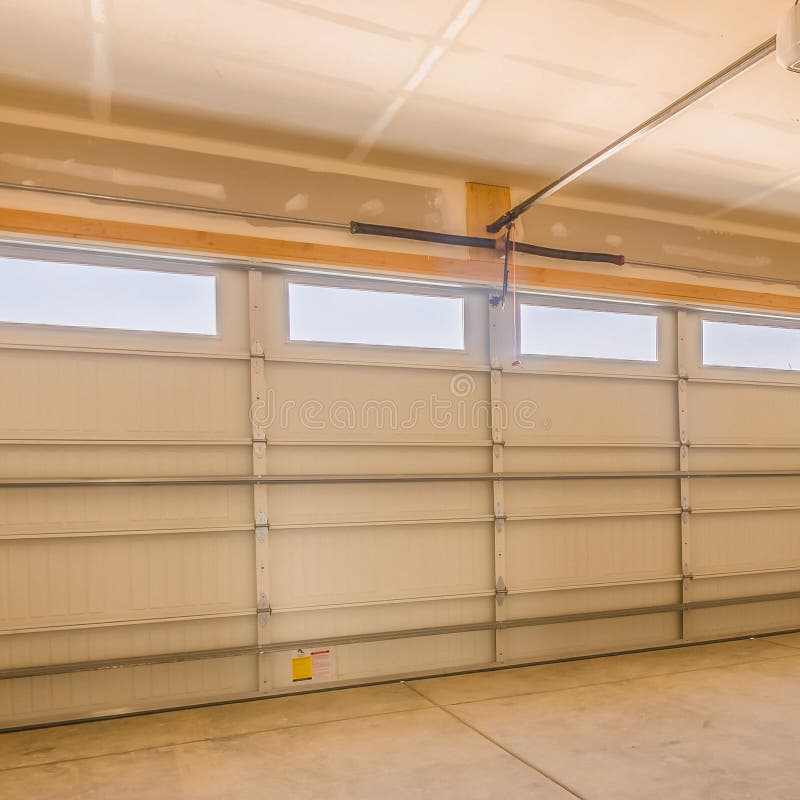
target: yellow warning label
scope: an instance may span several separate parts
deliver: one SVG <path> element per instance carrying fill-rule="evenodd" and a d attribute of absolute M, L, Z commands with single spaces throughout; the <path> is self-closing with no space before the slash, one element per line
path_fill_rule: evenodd
<path fill-rule="evenodd" d="M 299 657 L 292 658 L 291 665 L 292 681 L 295 682 L 308 680 L 312 679 L 312 657 L 304 655 Z"/>

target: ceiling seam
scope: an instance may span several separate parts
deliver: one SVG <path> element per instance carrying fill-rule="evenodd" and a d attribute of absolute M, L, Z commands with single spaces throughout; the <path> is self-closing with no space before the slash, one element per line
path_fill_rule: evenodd
<path fill-rule="evenodd" d="M 94 118 L 101 121 L 108 121 L 110 117 L 112 86 L 113 82 L 111 73 L 109 53 L 107 42 L 107 13 L 106 0 L 89 0 L 89 6 L 91 21 L 91 73 L 89 91 L 89 104 L 91 113 Z"/>
<path fill-rule="evenodd" d="M 404 84 L 398 95 L 372 124 L 366 130 L 348 156 L 348 161 L 360 162 L 364 160 L 413 93 L 415 92 L 428 76 L 436 64 L 478 11 L 485 0 L 467 0 L 460 10 L 450 19 L 439 41 L 428 50 L 414 71 Z"/>

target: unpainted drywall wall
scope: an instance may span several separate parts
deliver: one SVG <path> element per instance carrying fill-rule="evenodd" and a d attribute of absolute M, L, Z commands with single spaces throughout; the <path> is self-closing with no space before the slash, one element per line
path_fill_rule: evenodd
<path fill-rule="evenodd" d="M 243 158 L 223 157 L 206 153 L 12 124 L 0 124 L 0 181 L 211 207 L 338 222 L 356 219 L 403 226 L 443 230 L 446 223 L 443 192 L 432 180 L 430 185 L 385 180 Z M 250 223 L 270 226 L 265 222 Z"/>
<path fill-rule="evenodd" d="M 13 120 L 0 122 L 0 181 L 21 184 L 337 222 L 359 219 L 391 225 L 457 232 L 465 230 L 465 181 L 446 176 L 356 165 L 344 161 L 245 146 L 219 140 L 184 137 L 155 130 L 118 127 L 56 117 Z M 553 247 L 621 252 L 630 260 L 678 265 L 728 275 L 772 277 L 793 282 L 798 276 L 795 262 L 800 235 L 790 230 L 754 226 L 649 208 L 594 202 L 566 193 L 536 207 L 521 219 L 520 239 Z M 143 222 L 377 249 L 467 257 L 465 250 L 372 237 L 354 237 L 345 232 L 173 212 L 0 189 L 0 206 L 81 215 L 93 218 Z M 513 190 L 512 204 L 538 187 L 534 185 Z M 668 277 L 664 270 L 649 271 L 637 266 L 637 274 Z M 614 271 L 613 267 L 592 266 L 595 270 Z M 685 280 L 685 274 L 676 273 L 675 280 Z"/>

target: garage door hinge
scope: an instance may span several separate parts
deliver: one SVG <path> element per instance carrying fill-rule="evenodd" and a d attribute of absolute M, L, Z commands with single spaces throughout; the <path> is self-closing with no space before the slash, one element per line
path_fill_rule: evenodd
<path fill-rule="evenodd" d="M 502 606 L 508 594 L 508 590 L 506 586 L 502 577 L 499 577 L 497 581 L 495 589 L 496 591 L 496 601 L 498 606 Z"/>
<path fill-rule="evenodd" d="M 255 529 L 256 539 L 259 544 L 265 544 L 267 540 L 267 536 L 269 528 L 269 525 L 256 525 Z"/>
<path fill-rule="evenodd" d="M 266 627 L 270 616 L 272 612 L 266 593 L 261 593 L 258 598 L 258 623 L 260 627 Z"/>

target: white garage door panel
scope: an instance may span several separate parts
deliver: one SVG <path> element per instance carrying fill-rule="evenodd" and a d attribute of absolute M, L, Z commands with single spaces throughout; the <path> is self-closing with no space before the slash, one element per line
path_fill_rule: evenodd
<path fill-rule="evenodd" d="M 330 442 L 344 441 L 439 442 L 487 442 L 489 438 L 489 379 L 486 373 L 462 373 L 451 371 L 370 366 L 270 363 L 267 367 L 268 400 L 266 429 L 268 440 Z"/>
<path fill-rule="evenodd" d="M 504 457 L 506 472 L 573 472 L 672 471 L 678 469 L 677 448 L 673 445 L 658 447 L 619 446 L 583 447 L 579 445 L 561 446 L 547 446 L 542 442 L 521 446 L 512 442 L 506 444 Z"/>
<path fill-rule="evenodd" d="M 25 536 L 91 533 L 99 534 L 120 531 L 189 530 L 215 528 L 225 531 L 253 527 L 252 490 L 246 486 L 125 486 L 0 488 L 0 538 Z"/>
<path fill-rule="evenodd" d="M 693 599 L 700 601 L 780 594 L 800 590 L 800 569 L 761 574 L 757 573 L 724 577 L 707 577 L 695 581 L 693 587 Z M 729 611 L 738 612 L 738 607 L 729 607 Z"/>
<path fill-rule="evenodd" d="M 692 469 L 703 470 L 736 471 L 745 470 L 800 470 L 800 447 L 788 448 L 777 445 L 773 448 L 765 447 L 721 447 L 713 448 L 695 444 L 692 448 Z M 702 485 L 704 481 L 697 484 Z"/>
<path fill-rule="evenodd" d="M 527 515 L 563 515 L 567 509 L 569 514 L 620 512 L 618 511 L 637 512 L 675 510 L 680 504 L 678 481 L 667 479 L 593 479 L 589 480 L 544 480 L 528 481 L 520 480 L 508 481 L 505 486 L 505 497 L 507 516 L 516 517 Z"/>
<path fill-rule="evenodd" d="M 794 568 L 800 569 L 800 511 L 765 511 L 761 512 L 715 514 L 696 517 L 693 521 L 692 554 L 696 575 Z"/>
<path fill-rule="evenodd" d="M 228 699 L 253 692 L 257 687 L 256 660 L 251 656 L 238 656 L 185 662 L 72 673 L 62 675 L 3 680 L 0 684 L 0 728 L 77 718 L 97 714 L 125 713 L 135 710 Z"/>
<path fill-rule="evenodd" d="M 0 665 L 4 668 L 14 668 L 28 665 L 39 666 L 130 657 L 132 648 L 140 656 L 209 650 L 217 648 L 255 645 L 256 627 L 254 614 L 244 616 L 165 622 L 152 622 L 114 626 L 68 629 L 32 633 L 0 635 Z"/>
<path fill-rule="evenodd" d="M 250 445 L 222 445 L 192 444 L 188 446 L 165 443 L 156 445 L 51 443 L 42 444 L 0 444 L 0 479 L 35 478 L 81 478 L 89 475 L 110 478 L 134 478 L 150 475 L 166 477 L 245 475 L 251 471 L 252 457 Z"/>
<path fill-rule="evenodd" d="M 461 665 L 486 664 L 493 659 L 494 638 L 492 632 L 472 632 L 468 633 L 421 637 L 404 641 L 397 640 L 351 645 L 339 648 L 338 655 L 340 674 L 351 675 L 355 678 L 363 678 L 386 672 L 397 674 L 453 668 Z"/>
<path fill-rule="evenodd" d="M 689 400 L 692 410 L 689 420 L 691 441 L 706 443 L 800 444 L 800 397 L 797 386 L 731 385 L 711 384 L 691 384 Z"/>
<path fill-rule="evenodd" d="M 274 566 L 270 574 L 271 600 L 274 607 L 280 609 L 473 593 L 492 590 L 494 581 L 492 565 L 493 529 L 489 523 L 432 524 L 278 531 L 270 535 L 271 562 Z"/>
<path fill-rule="evenodd" d="M 315 637 L 348 636 L 370 633 L 477 623 L 491 623 L 494 618 L 494 596 L 398 602 L 354 607 L 329 608 L 310 611 L 274 612 L 270 621 L 271 631 L 275 642 L 313 641 Z"/>
<path fill-rule="evenodd" d="M 714 608 L 691 611 L 688 618 L 689 628 L 692 637 L 705 639 L 789 630 L 800 628 L 800 600 L 794 599 L 736 606 L 734 611 L 729 608 Z"/>
<path fill-rule="evenodd" d="M 681 635 L 680 615 L 676 613 L 663 613 L 652 615 L 585 621 L 511 629 L 507 632 L 506 647 L 508 660 L 563 658 L 594 653 L 613 652 L 677 642 Z"/>
<path fill-rule="evenodd" d="M 545 617 L 564 614 L 575 614 L 673 604 L 681 602 L 680 580 L 673 580 L 622 585 L 593 587 L 553 591 L 543 591 L 512 593 L 506 598 L 508 619 L 525 619 L 535 617 Z"/>
<path fill-rule="evenodd" d="M 753 477 L 705 478 L 692 483 L 692 504 L 694 509 L 764 508 L 771 506 L 800 506 L 800 477 L 782 476 L 774 476 L 767 478 Z"/>
<path fill-rule="evenodd" d="M 363 474 L 377 475 L 459 473 L 478 473 L 491 471 L 491 451 L 485 446 L 453 446 L 434 444 L 429 446 L 375 445 L 282 446 L 272 441 L 268 450 L 268 463 L 270 472 L 274 474 L 326 474 L 330 475 Z"/>
<path fill-rule="evenodd" d="M 509 423 L 506 442 L 578 443 L 671 443 L 677 440 L 677 408 L 674 384 L 669 381 L 534 375 L 510 372 L 504 374 L 503 393 L 508 409 Z M 533 427 L 525 427 L 522 418 L 513 411 L 526 401 L 536 403 Z"/>
<path fill-rule="evenodd" d="M 390 675 L 399 676 L 422 672 L 438 671 L 491 663 L 494 656 L 494 634 L 487 631 L 429 636 L 407 639 L 344 645 L 336 647 L 336 668 L 338 676 L 343 679 L 358 680 Z M 274 677 L 276 689 L 292 688 L 290 661 L 295 652 L 274 653 L 270 658 L 271 670 Z"/>
<path fill-rule="evenodd" d="M 759 633 L 773 631 L 778 629 L 789 630 L 800 628 L 800 604 L 794 599 L 740 604 L 689 611 L 687 617 L 688 633 L 691 638 L 711 638 Z M 761 574 L 757 573 L 727 577 L 702 578 L 694 581 L 692 587 L 692 599 L 697 602 L 775 595 L 800 591 L 800 571 L 792 570 Z"/>
<path fill-rule="evenodd" d="M 680 573 L 680 535 L 677 520 L 674 516 L 658 517 L 605 518 L 570 520 L 544 520 L 507 523 L 507 555 L 508 587 L 512 590 L 640 580 L 670 577 Z"/>
<path fill-rule="evenodd" d="M 0 726 L 313 687 L 292 681 L 293 648 L 318 643 L 334 652 L 332 681 L 359 681 L 515 661 L 568 657 L 800 626 L 800 601 L 786 600 L 613 617 L 605 613 L 800 591 L 799 510 L 768 510 L 800 504 L 800 478 L 704 478 L 693 474 L 704 469 L 800 469 L 800 387 L 740 370 L 710 370 L 700 365 L 700 312 L 525 294 L 524 303 L 658 315 L 658 363 L 520 356 L 514 338 L 513 303 L 491 311 L 486 291 L 329 275 L 325 277 L 197 265 L 198 271 L 217 275 L 219 335 L 210 337 L 0 325 L 0 395 L 0 479 L 207 478 L 204 485 L 0 488 L 0 669 L 26 669 L 121 658 L 121 668 L 0 680 Z M 289 341 L 287 284 L 293 280 L 331 286 L 464 297 L 465 350 L 457 351 Z M 267 650 L 212 659 L 132 666 L 128 659 L 237 647 Z M 685 476 L 519 480 L 513 473 L 612 472 L 678 472 Z M 487 629 L 408 637 L 403 632 L 467 625 Z M 218 478 L 266 476 L 268 483 L 217 484 Z M 596 618 L 555 622 L 541 618 L 589 614 Z M 280 475 L 303 476 L 305 483 L 268 482 Z M 371 479 L 391 475 L 414 476 L 413 481 Z"/>
<path fill-rule="evenodd" d="M 251 434 L 247 414 L 249 404 L 249 365 L 245 361 L 34 351 L 0 351 L 0 369 L 5 385 L 14 386 L 14 391 L 0 393 L 0 436 L 7 439 L 158 439 L 225 440 L 246 438 Z"/>
<path fill-rule="evenodd" d="M 89 623 L 233 612 L 252 608 L 255 595 L 255 570 L 253 566 L 253 536 L 248 533 L 194 533 L 59 540 L 7 541 L 0 543 L 0 626 L 7 631 Z"/>
<path fill-rule="evenodd" d="M 270 521 L 272 526 L 291 525 L 319 526 L 334 523 L 454 519 L 482 519 L 492 512 L 491 488 L 487 481 L 477 482 L 446 481 L 440 482 L 380 483 L 368 484 L 356 483 L 271 486 L 269 491 Z"/>

